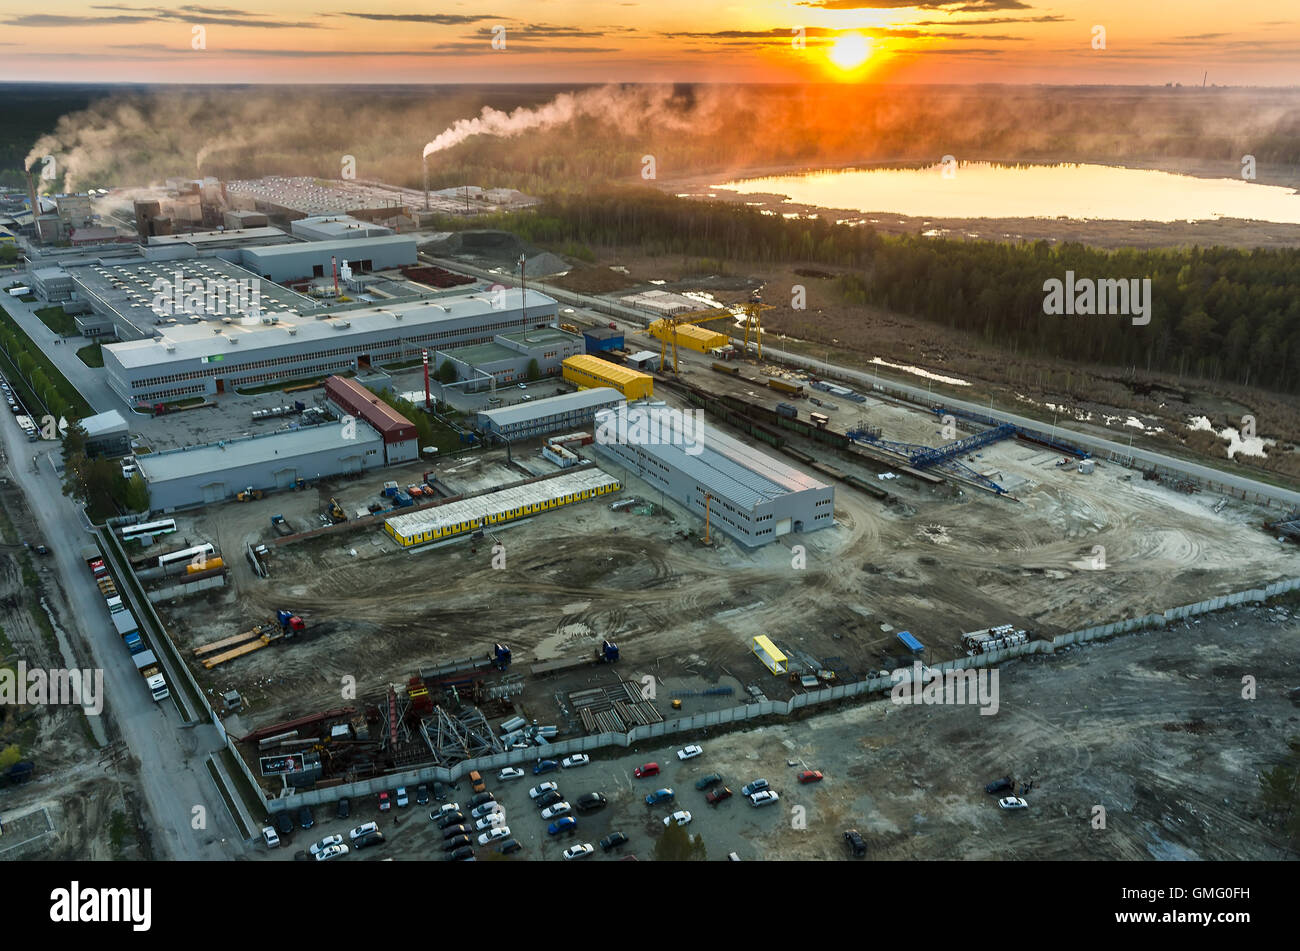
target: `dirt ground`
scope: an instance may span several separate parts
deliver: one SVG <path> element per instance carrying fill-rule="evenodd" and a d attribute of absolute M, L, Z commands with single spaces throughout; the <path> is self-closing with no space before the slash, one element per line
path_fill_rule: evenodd
<path fill-rule="evenodd" d="M 287 606 L 327 633 L 259 651 L 197 676 L 213 695 L 237 688 L 246 702 L 233 733 L 340 705 L 342 678 L 356 677 L 360 697 L 378 694 L 434 662 L 487 653 L 496 640 L 513 648 L 516 674 L 532 660 L 590 650 L 605 637 L 618 643 L 624 655 L 616 669 L 588 669 L 529 684 L 517 705 L 524 716 L 570 731 L 578 725 L 563 715 L 556 696 L 602 679 L 658 679 L 661 712 L 671 692 L 732 685 L 733 696 L 694 702 L 693 710 L 735 703 L 751 684 L 774 698 L 796 689 L 769 676 L 748 652 L 750 637 L 765 632 L 795 659 L 819 662 L 852 680 L 892 666 L 901 654 L 895 632 L 910 629 L 927 647 L 930 662 L 958 655 L 960 633 L 1009 622 L 1043 636 L 1203 599 L 1300 573 L 1300 553 L 1260 531 L 1260 511 L 1233 501 L 1215 514 L 1216 497 L 1182 495 L 1106 463 L 1089 476 L 1056 468 L 1053 454 L 1015 441 L 983 448 L 972 465 L 1013 487 L 1014 500 L 902 478 L 884 484 L 899 500 L 890 506 L 842 485 L 837 488 L 834 527 L 749 551 L 724 540 L 711 550 L 699 544 L 700 520 L 597 455 L 596 463 L 625 478 L 624 493 L 656 504 L 655 515 L 633 515 L 594 501 L 499 530 L 506 567 L 494 569 L 490 542 L 458 541 L 403 553 L 379 528 L 352 530 L 274 549 L 270 579 L 256 578 L 241 555 L 245 544 L 271 538 L 270 514 L 283 514 L 298 527 L 315 526 L 331 493 L 350 511 L 376 497 L 384 479 L 414 480 L 424 464 L 246 504 L 229 503 L 188 516 L 187 536 L 217 539 L 231 569 L 228 588 L 161 607 L 182 650 L 247 629 Z M 861 418 L 899 438 L 936 444 L 942 440 L 932 416 L 886 403 L 842 404 L 834 411 L 837 427 Z M 444 460 L 435 467 L 453 492 L 512 481 L 522 474 L 494 451 Z M 807 450 L 868 479 L 888 467 L 867 460 L 850 461 L 809 445 Z M 776 401 L 752 383 L 719 377 L 718 386 Z M 515 460 L 539 470 L 536 447 L 515 446 Z M 796 568 L 795 543 L 806 548 L 806 567 Z"/>
<path fill-rule="evenodd" d="M 709 736 L 682 736 L 663 746 L 597 752 L 589 766 L 487 784 L 504 806 L 511 834 L 524 848 L 514 858 L 559 860 L 563 848 L 620 831 L 630 838 L 621 851 L 591 859 L 651 858 L 665 816 L 678 808 L 692 812 L 691 832 L 702 837 L 711 860 L 735 852 L 744 860 L 848 860 L 842 831 L 856 827 L 867 841 L 869 860 L 993 859 L 1274 860 L 1296 857 L 1260 810 L 1258 774 L 1281 760 L 1300 727 L 1300 717 L 1286 697 L 1300 659 L 1300 613 L 1294 604 L 1243 608 L 1159 630 L 1024 659 L 1000 668 L 998 713 L 982 717 L 975 707 L 894 705 L 887 699 L 778 724 Z M 348 861 L 440 857 L 442 834 L 418 805 L 381 817 L 372 802 L 354 803 L 350 820 L 334 820 L 331 806 L 319 808 L 315 830 L 297 833 L 293 847 L 262 854 L 283 861 L 318 836 L 345 832 L 362 821 L 380 820 L 388 844 L 350 856 Z M 527 795 L 530 785 L 553 780 L 567 800 L 597 790 L 610 800 L 606 810 L 578 817 L 575 832 L 553 839 Z M 985 782 L 1009 774 L 1020 784 L 1033 780 L 1026 812 L 1005 813 L 983 789 Z M 742 784 L 765 778 L 782 798 L 775 806 L 755 809 L 739 795 Z M 735 795 L 715 808 L 707 805 L 694 780 L 716 771 Z M 647 808 L 644 795 L 662 786 L 675 790 L 676 802 Z M 659 777 L 634 780 L 631 769 L 650 760 L 662 765 Z M 700 742 L 704 755 L 679 763 L 674 751 L 689 742 Z M 804 769 L 822 770 L 825 780 L 800 786 L 795 776 Z M 1242 699 L 1244 676 L 1257 678 L 1257 700 Z M 463 805 L 469 787 L 463 783 L 446 797 Z M 1098 805 L 1105 810 L 1105 828 L 1093 828 Z M 478 858 L 496 857 L 492 848 L 476 847 Z"/>

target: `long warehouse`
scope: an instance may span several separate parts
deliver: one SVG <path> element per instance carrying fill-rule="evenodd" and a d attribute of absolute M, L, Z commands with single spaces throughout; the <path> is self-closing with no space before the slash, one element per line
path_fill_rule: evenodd
<path fill-rule="evenodd" d="M 477 496 L 390 518 L 385 521 L 385 531 L 405 548 L 450 538 L 487 527 L 499 525 L 566 505 L 577 503 L 618 491 L 623 487 L 619 480 L 594 467 L 587 468 Z"/>
<path fill-rule="evenodd" d="M 579 354 L 564 360 L 562 374 L 564 379 L 581 387 L 610 387 L 621 393 L 628 401 L 653 397 L 653 376 L 618 365 L 598 357 L 585 354 Z"/>
<path fill-rule="evenodd" d="M 604 410 L 597 414 L 596 450 L 628 468 L 644 480 L 704 519 L 707 513 L 712 531 L 721 531 L 747 547 L 757 547 L 789 533 L 809 532 L 833 525 L 834 489 L 766 454 L 700 422 L 693 425 L 674 424 L 682 412 L 665 408 L 633 406 L 624 411 Z M 656 420 L 656 414 L 669 414 L 669 421 Z M 639 434 L 658 434 L 651 439 Z"/>
<path fill-rule="evenodd" d="M 616 390 L 605 387 L 595 387 L 561 395 L 480 412 L 478 416 L 478 427 L 481 431 L 503 436 L 510 439 L 524 439 L 554 432 L 581 428 L 593 422 L 597 412 L 602 409 L 615 408 L 624 402 L 622 395 Z"/>

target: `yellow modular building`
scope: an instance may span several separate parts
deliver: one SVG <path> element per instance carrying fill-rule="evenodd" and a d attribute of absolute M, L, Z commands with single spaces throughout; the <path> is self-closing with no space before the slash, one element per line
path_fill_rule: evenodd
<path fill-rule="evenodd" d="M 751 650 L 765 666 L 774 674 L 786 673 L 788 669 L 788 657 L 765 635 L 754 636 L 752 641 Z"/>
<path fill-rule="evenodd" d="M 695 325 L 685 323 L 676 325 L 676 340 L 678 348 L 685 348 L 700 352 L 707 353 L 714 349 L 725 347 L 730 343 L 730 339 L 724 334 Z M 664 320 L 656 320 L 648 325 L 648 333 L 655 338 L 672 344 L 673 338 L 673 324 Z"/>
<path fill-rule="evenodd" d="M 565 359 L 562 364 L 563 378 L 581 387 L 609 387 L 618 391 L 629 401 L 653 397 L 653 376 L 586 354 L 580 354 Z"/>
<path fill-rule="evenodd" d="M 482 529 L 497 526 L 559 507 L 584 501 L 618 491 L 622 488 L 620 481 L 593 466 L 554 477 L 389 518 L 385 522 L 385 531 L 404 548 L 447 539 Z"/>

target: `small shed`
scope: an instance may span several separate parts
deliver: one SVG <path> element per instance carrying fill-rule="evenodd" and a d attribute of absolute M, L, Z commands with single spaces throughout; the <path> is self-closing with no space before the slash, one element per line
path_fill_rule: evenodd
<path fill-rule="evenodd" d="M 776 675 L 787 673 L 788 669 L 788 658 L 766 635 L 754 636 L 752 643 L 752 651 L 770 672 Z"/>
<path fill-rule="evenodd" d="M 913 653 L 923 653 L 924 647 L 919 640 L 907 631 L 902 631 L 897 634 L 897 638 Z"/>

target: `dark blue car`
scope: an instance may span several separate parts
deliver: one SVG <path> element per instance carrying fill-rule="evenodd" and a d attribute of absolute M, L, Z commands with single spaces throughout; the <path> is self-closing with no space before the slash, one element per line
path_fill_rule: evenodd
<path fill-rule="evenodd" d="M 646 804 L 652 806 L 659 803 L 673 800 L 675 796 L 674 791 L 670 788 L 662 788 L 646 796 Z"/>
<path fill-rule="evenodd" d="M 576 826 L 576 819 L 570 816 L 565 816 L 551 823 L 548 827 L 548 834 L 553 836 L 563 832 L 573 830 Z"/>
<path fill-rule="evenodd" d="M 538 775 L 552 771 L 557 770 L 560 766 L 556 761 L 547 759 L 538 761 L 532 769 L 533 775 Z"/>

